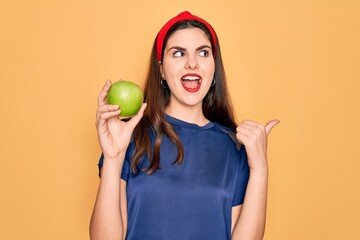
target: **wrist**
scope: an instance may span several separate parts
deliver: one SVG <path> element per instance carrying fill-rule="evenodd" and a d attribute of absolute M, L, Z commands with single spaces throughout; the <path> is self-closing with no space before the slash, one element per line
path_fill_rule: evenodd
<path fill-rule="evenodd" d="M 266 176 L 267 178 L 269 170 L 267 164 L 266 165 L 255 167 L 257 168 L 250 168 L 250 173 L 251 175 L 262 176 Z"/>
<path fill-rule="evenodd" d="M 126 148 L 125 151 L 121 151 L 121 150 L 115 152 L 117 153 L 109 154 L 109 155 L 105 152 L 103 151 L 104 158 L 104 162 L 106 159 L 106 161 L 111 162 L 118 162 L 120 161 L 125 157 L 126 153 Z"/>
<path fill-rule="evenodd" d="M 122 167 L 124 161 L 125 155 L 125 153 L 119 153 L 118 155 L 114 156 L 108 156 L 104 155 L 103 167 L 110 166 L 108 167 L 115 168 Z"/>

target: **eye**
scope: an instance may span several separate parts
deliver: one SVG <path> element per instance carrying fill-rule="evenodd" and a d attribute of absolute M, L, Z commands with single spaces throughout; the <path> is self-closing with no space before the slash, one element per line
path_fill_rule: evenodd
<path fill-rule="evenodd" d="M 175 57 L 179 57 L 184 56 L 184 53 L 185 52 L 181 51 L 178 50 L 174 52 L 173 55 Z"/>
<path fill-rule="evenodd" d="M 199 54 L 201 56 L 205 57 L 209 56 L 209 51 L 207 50 L 201 50 Z"/>

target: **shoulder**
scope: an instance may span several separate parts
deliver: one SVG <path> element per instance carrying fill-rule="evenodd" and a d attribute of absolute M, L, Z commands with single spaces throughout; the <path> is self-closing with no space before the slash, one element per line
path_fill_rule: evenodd
<path fill-rule="evenodd" d="M 236 132 L 230 128 L 223 126 L 217 123 L 214 123 L 214 126 L 213 131 L 217 133 L 227 139 L 236 146 L 237 150 L 240 151 L 242 146 L 243 145 L 239 143 L 236 137 Z"/>

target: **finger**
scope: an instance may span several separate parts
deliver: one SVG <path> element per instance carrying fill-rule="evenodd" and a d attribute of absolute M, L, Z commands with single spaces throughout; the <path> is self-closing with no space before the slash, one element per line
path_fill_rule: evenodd
<path fill-rule="evenodd" d="M 256 135 L 253 130 L 241 127 L 240 127 L 239 131 L 236 132 L 239 133 L 243 134 L 247 137 L 252 137 L 250 136 Z"/>
<path fill-rule="evenodd" d="M 135 128 L 135 127 L 141 119 L 143 116 L 143 114 L 147 106 L 147 103 L 143 103 L 140 109 L 137 114 L 132 117 L 129 121 L 130 122 L 128 122 L 131 127 Z"/>
<path fill-rule="evenodd" d="M 100 93 L 98 99 L 98 106 L 104 105 L 108 102 L 106 102 L 106 98 L 109 88 L 110 90 L 111 84 L 111 80 L 107 80 Z"/>
<path fill-rule="evenodd" d="M 241 129 L 256 130 L 257 128 L 256 126 L 247 124 L 246 123 L 242 123 L 237 127 L 236 131 L 237 129 L 237 131 Z"/>
<path fill-rule="evenodd" d="M 265 128 L 265 126 L 261 124 L 254 121 L 249 120 L 245 120 L 240 124 L 244 126 L 245 126 L 250 129 L 253 129 L 255 131 L 259 131 L 259 130 L 265 134 L 266 133 Z"/>
<path fill-rule="evenodd" d="M 116 111 L 105 112 L 101 114 L 100 113 L 100 117 L 99 121 L 101 120 L 105 120 L 105 121 L 110 118 L 114 116 L 118 116 L 119 115 L 121 111 L 119 110 L 114 110 Z"/>
<path fill-rule="evenodd" d="M 98 112 L 101 113 L 110 111 L 114 111 L 119 109 L 119 106 L 117 105 L 102 105 L 98 107 Z"/>
<path fill-rule="evenodd" d="M 242 124 L 240 125 L 236 128 L 236 131 L 237 133 L 243 131 L 245 129 L 249 130 L 250 132 L 251 129 L 249 127 L 245 126 Z"/>
<path fill-rule="evenodd" d="M 236 137 L 238 141 L 239 142 L 244 145 L 247 145 L 248 138 L 244 133 L 238 132 L 236 135 Z"/>
<path fill-rule="evenodd" d="M 244 120 L 240 125 L 249 128 L 247 129 L 252 129 L 252 130 L 260 133 L 261 131 L 264 134 L 266 134 L 266 130 L 264 125 L 261 124 L 254 121 L 248 120 Z"/>
<path fill-rule="evenodd" d="M 237 127 L 237 131 L 241 131 L 239 130 L 243 129 L 247 131 L 249 131 L 253 134 L 251 135 L 256 135 L 265 134 L 265 127 L 261 125 L 260 126 L 256 125 L 252 125 L 247 123 L 242 123 Z"/>
<path fill-rule="evenodd" d="M 261 124 L 252 120 L 250 120 L 246 119 L 241 122 L 244 123 L 255 126 L 261 126 Z"/>
<path fill-rule="evenodd" d="M 111 121 L 119 121 L 119 119 L 118 114 L 115 114 L 115 116 L 111 116 L 108 118 L 107 119 L 99 118 L 99 120 L 96 126 L 98 130 L 99 135 L 100 134 L 104 133 L 108 131 L 108 123 Z"/>
<path fill-rule="evenodd" d="M 119 120 L 119 117 L 118 117 L 121 111 L 119 110 L 112 112 L 108 112 L 101 114 L 96 124 L 96 126 L 98 129 L 103 128 L 106 126 L 107 122 L 109 122 L 111 118 L 115 118 Z"/>
<path fill-rule="evenodd" d="M 269 134 L 274 126 L 278 124 L 279 122 L 280 124 L 280 121 L 276 119 L 274 119 L 270 121 L 265 125 L 266 134 L 269 135 Z"/>
<path fill-rule="evenodd" d="M 100 116 L 102 113 L 106 112 L 119 110 L 119 106 L 117 105 L 101 105 L 103 106 L 99 106 L 96 113 L 96 124 L 98 123 Z"/>

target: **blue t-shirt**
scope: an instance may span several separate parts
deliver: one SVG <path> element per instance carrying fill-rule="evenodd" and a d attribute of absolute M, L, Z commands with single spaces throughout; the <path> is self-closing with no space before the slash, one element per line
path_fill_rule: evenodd
<path fill-rule="evenodd" d="M 161 145 L 160 168 L 156 172 L 147 176 L 144 171 L 134 175 L 130 168 L 135 143 L 130 143 L 124 162 L 121 178 L 127 182 L 127 188 L 128 226 L 126 238 L 128 240 L 209 240 L 220 240 L 231 239 L 231 212 L 233 207 L 243 203 L 249 176 L 249 169 L 246 152 L 244 145 L 238 145 L 231 130 L 223 127 L 216 123 L 210 122 L 204 126 L 200 126 L 166 115 L 165 119 L 173 126 L 181 141 L 184 151 L 184 159 L 182 165 L 172 164 L 177 157 L 177 147 L 164 135 Z M 148 161 L 145 155 L 141 160 L 141 169 L 149 165 Z M 103 162 L 103 155 L 98 164 L 101 169 Z"/>

